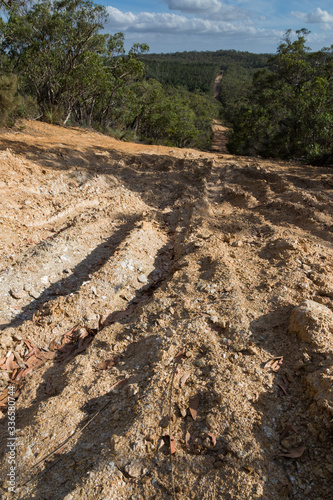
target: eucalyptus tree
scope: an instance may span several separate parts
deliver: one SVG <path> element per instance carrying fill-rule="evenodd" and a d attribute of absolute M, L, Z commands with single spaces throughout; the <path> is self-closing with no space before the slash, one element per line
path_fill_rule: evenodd
<path fill-rule="evenodd" d="M 269 69 L 260 71 L 254 75 L 252 87 L 245 99 L 235 105 L 232 118 L 234 132 L 229 145 L 230 150 L 236 153 L 304 159 L 308 161 L 332 161 L 333 151 L 333 46 L 312 53 L 306 45 L 306 38 L 309 33 L 306 29 L 296 31 L 296 39 L 292 40 L 292 32 L 288 30 L 275 55 L 269 60 Z"/>
<path fill-rule="evenodd" d="M 107 19 L 105 8 L 95 4 L 89 0 L 70 0 L 64 1 L 42 0 L 22 10 L 16 6 L 8 11 L 8 19 L 4 27 L 3 47 L 11 59 L 13 71 L 17 72 L 21 77 L 25 90 L 36 96 L 39 106 L 44 114 L 52 114 L 55 109 L 62 108 L 68 115 L 74 103 L 85 91 L 81 84 L 79 93 L 77 85 L 83 74 L 89 75 L 91 81 L 95 79 L 94 69 L 96 62 L 96 57 L 103 51 L 105 43 L 105 36 L 98 33 Z"/>

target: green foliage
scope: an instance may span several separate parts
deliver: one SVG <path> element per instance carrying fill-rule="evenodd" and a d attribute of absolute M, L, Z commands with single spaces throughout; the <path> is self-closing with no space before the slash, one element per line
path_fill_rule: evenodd
<path fill-rule="evenodd" d="M 292 42 L 290 30 L 286 32 L 285 38 L 278 48 L 277 55 L 271 58 L 268 70 L 262 70 L 254 75 L 252 87 L 247 96 L 235 104 L 230 114 L 233 124 L 234 132 L 229 144 L 230 151 L 234 153 L 304 159 L 308 161 L 324 161 L 332 157 L 333 145 L 333 85 L 332 80 L 333 48 L 311 53 L 305 44 L 308 31 L 303 29 L 296 32 L 298 38 Z"/>
<path fill-rule="evenodd" d="M 0 1 L 7 11 L 0 21 L 0 67 L 3 71 L 15 73 L 18 77 L 20 93 L 23 99 L 17 111 L 18 116 L 39 117 L 51 123 L 87 126 L 111 133 L 124 140 L 137 138 L 144 142 L 203 148 L 209 148 L 211 137 L 211 120 L 219 115 L 219 104 L 198 90 L 193 93 L 188 90 L 201 89 L 209 93 L 218 67 L 214 59 L 210 62 L 198 61 L 193 64 L 188 61 L 168 65 L 164 85 L 153 79 L 145 79 L 144 53 L 150 48 L 145 44 L 136 44 L 126 53 L 124 46 L 124 35 L 120 33 L 112 34 L 100 34 L 107 17 L 105 8 L 88 0 L 41 0 L 37 1 Z M 172 79 L 167 78 L 175 67 L 179 69 Z M 187 82 L 184 87 L 185 75 Z"/>
<path fill-rule="evenodd" d="M 18 73 L 24 77 L 25 91 L 36 96 L 39 105 L 44 115 L 53 114 L 58 107 L 68 108 L 70 101 L 76 97 L 77 93 L 76 85 L 79 76 L 86 72 L 93 74 L 90 69 L 94 64 L 95 57 L 103 47 L 104 37 L 97 32 L 106 20 L 106 15 L 103 7 L 95 5 L 88 0 L 70 0 L 66 2 L 62 1 L 43 0 L 34 4 L 26 13 L 22 14 L 16 9 L 10 11 L 10 15 L 4 31 L 5 35 L 3 46 L 8 52 Z"/>
<path fill-rule="evenodd" d="M 183 86 L 188 90 L 192 92 L 198 90 L 207 93 L 211 93 L 212 88 L 215 77 L 219 70 L 219 66 L 213 63 L 197 62 L 169 61 L 157 60 L 146 58 L 148 59 L 143 59 L 145 62 L 145 77 L 148 79 L 155 79 L 164 85 L 177 87 L 178 86 Z"/>
<path fill-rule="evenodd" d="M 7 124 L 9 117 L 20 104 L 20 98 L 17 93 L 17 79 L 16 75 L 1 75 L 0 78 L 0 125 Z"/>
<path fill-rule="evenodd" d="M 140 58 L 145 64 L 145 76 L 147 79 L 152 78 L 157 80 L 164 85 L 183 86 L 188 90 L 192 92 L 199 90 L 205 93 L 211 94 L 213 83 L 216 76 L 220 70 L 227 70 L 233 65 L 245 72 L 265 66 L 269 56 L 265 54 L 253 54 L 246 52 L 239 52 L 234 50 L 213 52 L 179 52 L 168 54 L 153 54 L 145 55 Z"/>
<path fill-rule="evenodd" d="M 117 123 L 118 127 L 134 130 L 138 138 L 143 142 L 182 147 L 196 147 L 200 149 L 209 149 L 211 138 L 211 120 L 219 115 L 219 104 L 211 98 L 197 93 L 191 93 L 183 88 L 165 87 L 155 80 L 151 79 L 137 82 L 131 87 L 131 91 L 125 98 L 122 114 L 118 116 Z"/>
<path fill-rule="evenodd" d="M 236 63 L 234 63 L 229 65 L 223 73 L 223 76 L 221 81 L 219 98 L 223 107 L 223 116 L 227 121 L 231 121 L 232 119 L 235 103 L 246 96 L 252 84 L 252 80 L 255 69 L 242 66 Z"/>

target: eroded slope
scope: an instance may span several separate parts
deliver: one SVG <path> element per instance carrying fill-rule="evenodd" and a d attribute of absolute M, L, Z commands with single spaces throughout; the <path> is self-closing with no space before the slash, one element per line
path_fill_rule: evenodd
<path fill-rule="evenodd" d="M 16 403 L 17 446 L 17 498 L 179 499 L 230 498 L 246 499 L 261 498 L 327 499 L 332 487 L 333 457 L 331 449 L 332 393 L 333 280 L 332 275 L 332 175 L 329 169 L 182 150 L 120 143 L 98 134 L 28 122 L 24 131 L 1 135 L 2 175 L 1 292 L 2 358 L 12 350 L 24 364 L 30 351 L 25 339 L 49 354 L 52 341 L 61 342 L 71 329 L 91 339 L 81 352 L 76 345 L 27 374 Z M 6 453 L 7 416 L 4 409 L 2 428 L 3 478 L 7 472 Z M 19 371 L 1 370 L 3 391 Z M 32 468 L 76 431 L 65 447 Z M 170 460 L 168 442 L 171 434 L 177 447 Z M 7 498 L 8 481 L 2 482 L 3 494 Z M 103 370 L 101 362 L 109 360 L 108 368 Z M 293 313 L 295 307 L 307 300 L 306 304 Z"/>

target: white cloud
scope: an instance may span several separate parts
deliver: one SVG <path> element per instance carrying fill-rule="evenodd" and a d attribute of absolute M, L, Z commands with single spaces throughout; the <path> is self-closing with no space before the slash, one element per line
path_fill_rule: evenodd
<path fill-rule="evenodd" d="M 213 20 L 196 17 L 188 17 L 171 13 L 156 13 L 142 12 L 135 14 L 131 12 L 123 12 L 113 7 L 107 7 L 109 18 L 106 27 L 113 31 L 125 31 L 128 33 L 153 33 L 183 35 L 217 35 L 264 36 L 273 33 L 264 29 L 258 29 L 254 27 L 250 21 L 235 21 Z"/>
<path fill-rule="evenodd" d="M 222 4 L 217 0 L 165 0 L 170 10 L 178 10 L 182 12 L 193 13 L 201 13 L 216 12 L 221 10 Z"/>
<path fill-rule="evenodd" d="M 217 0 L 164 0 L 167 4 L 170 10 L 177 10 L 186 14 L 198 14 L 207 19 L 222 20 L 227 21 L 232 20 L 249 18 L 253 16 L 249 10 L 230 5 L 226 5 Z"/>
<path fill-rule="evenodd" d="M 326 11 L 318 7 L 314 12 L 307 13 L 297 12 L 292 12 L 291 14 L 301 20 L 307 23 L 316 23 L 329 24 L 333 23 L 333 15 Z"/>

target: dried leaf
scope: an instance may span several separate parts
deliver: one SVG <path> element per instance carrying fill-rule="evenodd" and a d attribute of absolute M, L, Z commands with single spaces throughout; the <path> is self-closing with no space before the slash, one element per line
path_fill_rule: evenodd
<path fill-rule="evenodd" d="M 278 386 L 282 391 L 286 396 L 287 394 L 286 387 L 281 384 L 277 384 Z"/>
<path fill-rule="evenodd" d="M 110 369 L 114 366 L 115 366 L 119 359 L 117 356 L 114 357 L 108 360 L 106 360 L 96 365 L 96 369 L 101 370 L 106 370 Z"/>
<path fill-rule="evenodd" d="M 185 353 L 186 351 L 184 347 L 179 353 L 175 356 L 174 361 L 175 364 L 180 362 L 183 357 L 185 356 Z"/>
<path fill-rule="evenodd" d="M 269 360 L 264 366 L 264 368 L 269 368 L 272 370 L 270 371 L 276 372 L 279 370 L 282 365 L 283 361 L 283 356 L 279 356 L 281 357 L 276 357 Z"/>
<path fill-rule="evenodd" d="M 200 395 L 196 395 L 195 397 L 190 400 L 189 405 L 189 409 L 193 420 L 196 420 L 197 416 L 197 412 L 199 405 L 200 399 Z"/>
<path fill-rule="evenodd" d="M 292 458 L 298 458 L 302 456 L 305 450 L 305 446 L 303 443 L 302 445 L 296 448 L 293 448 L 288 451 L 289 452 L 284 453 L 280 453 L 279 456 L 283 457 Z"/>
<path fill-rule="evenodd" d="M 185 444 L 187 448 L 190 448 L 190 444 L 189 444 L 191 436 L 189 432 L 190 431 L 186 431 L 185 438 Z"/>
<path fill-rule="evenodd" d="M 57 345 L 58 345 L 55 340 L 52 340 L 49 346 L 49 350 L 53 352 L 54 351 L 57 349 Z"/>
<path fill-rule="evenodd" d="M 56 353 L 51 351 L 41 351 L 37 354 L 37 358 L 43 360 L 51 360 L 55 358 L 56 357 Z"/>
<path fill-rule="evenodd" d="M 216 436 L 213 433 L 207 432 L 207 435 L 211 438 L 213 446 L 216 446 L 217 442 Z"/>
<path fill-rule="evenodd" d="M 24 339 L 23 342 L 27 345 L 28 349 L 32 350 L 33 348 L 34 350 L 34 347 L 31 341 L 27 339 Z"/>
<path fill-rule="evenodd" d="M 183 388 L 184 388 L 186 382 L 190 376 L 190 373 L 189 372 L 185 372 L 181 378 L 180 381 L 180 387 Z"/>
<path fill-rule="evenodd" d="M 93 339 L 93 337 L 86 337 L 82 339 L 80 339 L 78 346 L 73 352 L 74 355 L 78 354 L 82 352 L 88 348 Z"/>
<path fill-rule="evenodd" d="M 43 360 L 37 360 L 37 361 L 34 365 L 29 367 L 23 371 L 20 378 L 24 378 L 25 377 L 30 373 L 35 370 L 37 370 L 37 369 L 45 364 L 45 361 Z"/>
<path fill-rule="evenodd" d="M 14 354 L 18 364 L 19 364 L 19 367 L 25 369 L 26 367 L 26 365 L 19 354 L 20 353 L 14 352 Z"/>
<path fill-rule="evenodd" d="M 35 366 L 38 362 L 38 357 L 37 359 L 38 352 L 36 355 L 32 355 L 27 361 L 26 359 L 26 363 L 27 367 L 31 367 Z"/>
<path fill-rule="evenodd" d="M 7 358 L 6 361 L 5 365 L 7 370 L 11 370 L 11 371 L 16 369 L 20 367 L 19 366 L 14 360 L 14 355 L 10 350 L 6 357 Z"/>
<path fill-rule="evenodd" d="M 162 438 L 167 448 L 167 454 L 171 455 L 175 453 L 176 449 L 176 442 L 174 437 L 169 435 L 163 435 Z"/>

